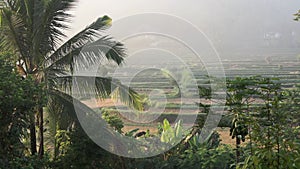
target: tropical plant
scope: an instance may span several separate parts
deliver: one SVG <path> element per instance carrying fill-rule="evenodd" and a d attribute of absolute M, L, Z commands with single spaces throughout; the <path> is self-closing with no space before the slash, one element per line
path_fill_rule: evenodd
<path fill-rule="evenodd" d="M 256 81 L 256 77 L 238 77 L 236 78 L 227 80 L 227 95 L 226 104 L 229 108 L 228 111 L 232 113 L 234 117 L 233 118 L 231 124 L 230 131 L 230 135 L 232 139 L 236 139 L 236 164 L 240 162 L 241 151 L 240 146 L 240 145 L 242 141 L 244 142 L 248 133 L 249 127 L 247 123 L 247 117 L 248 119 L 250 109 L 249 108 L 251 98 L 253 98 L 253 94 L 256 92 L 255 87 L 253 88 L 254 85 Z"/>
<path fill-rule="evenodd" d="M 107 111 L 104 109 L 102 109 L 102 118 L 116 131 L 120 133 L 124 133 L 122 131 L 123 126 L 124 128 L 124 124 L 123 122 L 118 115 L 112 114 L 111 114 Z"/>
<path fill-rule="evenodd" d="M 33 109 L 39 101 L 36 96 L 42 91 L 42 86 L 40 85 L 37 86 L 34 81 L 33 78 L 29 77 L 27 79 L 23 79 L 14 71 L 11 63 L 4 58 L 10 57 L 10 53 L 2 54 L 0 52 L 0 125 L 0 148 L 0 168 L 23 168 L 26 166 L 30 165 L 29 159 L 25 156 L 27 151 L 25 147 L 26 145 L 23 140 L 27 140 L 27 130 L 30 125 L 30 120 L 34 115 Z"/>
<path fill-rule="evenodd" d="M 73 128 L 73 130 L 65 134 L 71 139 L 61 142 L 61 145 L 68 144 L 63 150 L 64 152 L 58 156 L 56 160 L 52 162 L 51 167 L 57 169 L 73 168 L 78 169 L 94 169 L 101 168 L 105 169 L 114 168 L 121 168 L 120 160 L 119 157 L 106 151 L 100 147 L 90 139 L 88 135 L 84 132 L 80 126 Z"/>
<path fill-rule="evenodd" d="M 176 144 L 177 143 L 182 139 L 184 135 L 184 131 L 182 125 L 182 120 L 179 120 L 175 125 L 173 129 L 172 127 L 167 119 L 164 119 L 162 129 L 163 129 L 161 135 L 161 142 L 168 143 L 172 145 Z"/>
<path fill-rule="evenodd" d="M 300 131 L 297 125 L 297 119 L 294 119 L 297 115 L 299 111 L 298 103 L 299 99 L 298 91 L 282 89 L 281 85 L 278 81 L 263 77 L 257 85 L 259 88 L 259 97 L 264 102 L 256 110 L 257 113 L 253 114 L 252 122 L 251 137 L 252 138 L 246 151 L 247 157 L 244 162 L 244 164 L 239 167 L 244 169 L 249 168 L 272 168 L 276 169 L 287 168 L 291 169 L 300 167 L 299 148 L 299 135 Z"/>
<path fill-rule="evenodd" d="M 184 152 L 185 153 L 181 155 L 175 168 L 179 168 L 186 169 L 184 168 L 203 169 L 228 169 L 233 168 L 231 164 L 235 163 L 234 162 L 234 152 L 232 148 L 230 146 L 226 145 L 221 145 L 215 148 L 211 149 L 207 149 L 206 145 L 204 143 L 203 145 L 199 145 L 197 149 L 195 150 L 189 149 Z"/>
<path fill-rule="evenodd" d="M 112 20 L 107 16 L 101 17 L 61 45 L 66 36 L 63 31 L 69 27 L 68 24 L 71 16 L 68 12 L 75 4 L 75 0 L 46 0 L 42 1 L 38 0 L 4 0 L 0 9 L 0 40 L 1 50 L 8 50 L 14 53 L 14 61 L 17 65 L 20 74 L 25 78 L 30 76 L 34 78 L 37 84 L 44 83 L 45 85 L 43 89 L 47 94 L 48 101 L 47 106 L 50 114 L 60 104 L 60 111 L 55 113 L 64 116 L 74 117 L 74 108 L 73 101 L 77 100 L 71 96 L 70 86 L 75 85 L 81 86 L 82 90 L 92 88 L 86 82 L 95 77 L 95 93 L 100 98 L 104 98 L 110 96 L 113 92 L 114 96 L 118 95 L 120 100 L 131 106 L 140 109 L 139 98 L 138 94 L 129 88 L 124 86 L 119 82 L 111 78 L 106 77 L 72 76 L 77 61 L 80 61 L 83 69 L 87 69 L 91 65 L 102 63 L 109 59 L 119 65 L 124 61 L 125 51 L 123 44 L 114 40 L 109 36 L 103 35 L 103 30 L 109 28 Z M 39 155 L 43 157 L 44 149 L 44 112 L 43 105 L 39 104 L 34 107 L 37 114 L 37 119 L 32 119 L 30 132 L 31 136 L 31 154 L 37 154 L 36 134 L 34 124 L 38 121 L 39 135 Z M 69 123 L 66 126 L 70 127 L 76 118 L 71 118 L 71 120 L 63 123 Z M 66 118 L 57 118 L 55 124 L 61 124 L 62 122 L 57 122 L 61 119 L 65 120 Z M 78 83 L 74 84 L 71 79 L 75 77 Z M 92 111 L 91 109 L 81 109 L 81 111 L 86 112 L 85 110 Z M 66 128 L 58 126 L 57 130 Z M 78 104 L 84 105 L 78 100 Z M 45 97 L 40 94 L 39 98 Z"/>

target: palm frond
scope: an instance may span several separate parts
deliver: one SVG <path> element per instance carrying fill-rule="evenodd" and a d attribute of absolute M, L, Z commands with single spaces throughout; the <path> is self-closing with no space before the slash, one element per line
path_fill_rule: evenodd
<path fill-rule="evenodd" d="M 58 140 L 57 139 L 57 134 L 61 131 L 71 131 L 75 123 L 77 123 L 77 118 L 73 102 L 74 98 L 59 91 L 55 90 L 49 90 L 48 93 L 48 101 L 46 109 L 47 114 L 46 117 L 46 122 L 45 129 L 46 127 L 45 138 L 45 143 L 46 147 L 51 147 L 51 149 L 53 153 L 55 158 L 59 155 L 60 151 L 60 145 Z M 91 110 L 87 107 L 85 108 L 89 113 L 93 110 Z M 78 100 L 75 105 L 81 104 Z M 83 103 L 82 105 L 78 107 L 84 107 Z"/>
<path fill-rule="evenodd" d="M 0 3 L 0 8 L 1 6 L 0 10 L 2 8 L 9 8 L 13 10 L 14 12 L 17 8 L 16 9 L 16 5 L 18 1 L 16 0 L 2 0 Z"/>
<path fill-rule="evenodd" d="M 125 49 L 122 43 L 114 41 L 111 37 L 106 36 L 101 38 L 95 42 L 89 44 L 75 49 L 50 65 L 50 66 L 46 68 L 47 71 L 51 69 L 60 69 L 67 72 L 73 73 L 74 69 L 74 67 L 79 69 L 80 70 L 84 70 L 90 68 L 90 67 L 95 65 L 99 65 L 105 61 L 105 59 L 108 60 L 113 60 L 115 63 L 120 64 L 123 62 L 125 55 L 126 57 Z"/>
<path fill-rule="evenodd" d="M 67 94 L 61 91 L 53 89 L 50 89 L 46 91 L 49 93 L 47 94 L 54 98 L 62 105 L 65 107 L 63 108 L 69 110 L 65 112 L 71 117 L 73 117 L 73 120 L 76 121 L 75 107 L 78 111 L 91 113 L 95 111 L 93 110 L 84 104 L 82 103 L 78 100 L 70 95 Z"/>
<path fill-rule="evenodd" d="M 123 60 L 125 55 L 126 55 L 124 46 L 122 43 L 114 41 L 111 37 L 107 36 L 105 36 L 90 44 L 86 45 L 82 51 L 84 56 L 85 55 L 90 56 L 94 54 L 94 55 L 101 52 L 108 60 L 112 60 L 118 64 L 118 65 L 122 63 Z"/>
<path fill-rule="evenodd" d="M 25 25 L 23 21 L 17 14 L 10 10 L 6 8 L 4 8 L 0 10 L 1 14 L 1 20 L 2 24 L 0 26 L 0 44 L 3 49 L 6 50 L 12 51 L 16 53 L 19 53 L 21 58 L 25 60 L 26 56 L 28 56 L 28 49 L 27 51 L 28 42 L 26 41 L 26 37 L 24 37 Z"/>
<path fill-rule="evenodd" d="M 71 15 L 66 12 L 74 6 L 75 0 L 66 0 L 28 1 L 6 0 L 5 7 L 1 11 L 1 22 L 6 21 L 5 25 L 9 26 L 6 32 L 10 34 L 0 33 L 7 38 L 2 38 L 2 46 L 8 46 L 15 49 L 16 45 L 18 50 L 24 58 L 26 58 L 25 62 L 30 62 L 30 64 L 34 64 L 38 65 L 42 64 L 47 54 L 54 51 L 56 47 L 62 40 L 65 35 L 62 30 L 66 29 L 68 28 L 67 24 Z M 15 25 L 16 21 L 23 24 L 21 26 Z M 19 44 L 12 45 L 12 41 Z M 6 36 L 14 33 L 14 36 Z M 31 68 L 35 65 L 31 65 L 29 67 Z M 20 30 L 24 30 L 21 33 Z M 23 45 L 21 49 L 21 45 Z"/>
<path fill-rule="evenodd" d="M 111 96 L 112 98 L 116 100 L 120 100 L 123 104 L 124 103 L 129 106 L 135 108 L 137 110 L 143 110 L 143 107 L 142 100 L 139 94 L 136 92 L 131 88 L 127 86 L 120 84 L 112 91 Z"/>
<path fill-rule="evenodd" d="M 50 117 L 50 124 L 52 120 L 53 125 L 59 126 L 60 127 L 57 129 L 69 130 L 76 117 L 72 111 L 72 108 L 68 107 L 69 104 L 65 105 L 65 99 L 62 100 L 62 98 L 57 96 L 58 95 L 56 95 L 52 94 L 48 95 L 48 101 L 47 106 L 49 119 Z"/>
<path fill-rule="evenodd" d="M 142 110 L 143 108 L 142 100 L 140 97 L 140 95 L 131 88 L 127 86 L 122 84 L 121 82 L 116 79 L 105 77 L 99 77 L 79 76 L 62 76 L 58 77 L 54 80 L 54 83 L 58 89 L 62 90 L 62 91 L 71 93 L 72 92 L 71 88 L 76 89 L 76 93 L 72 93 L 74 95 L 78 95 L 78 97 L 86 97 L 90 98 L 91 95 L 95 95 L 97 98 L 101 99 L 110 97 L 138 110 Z"/>
<path fill-rule="evenodd" d="M 56 149 L 57 146 L 55 137 L 60 127 L 59 125 L 60 121 L 63 121 L 65 123 L 69 123 L 64 120 L 60 120 L 62 119 L 61 116 L 65 116 L 65 112 L 64 114 L 63 111 L 64 106 L 53 97 L 49 96 L 51 97 L 48 97 L 48 103 L 46 109 L 45 109 L 47 113 L 45 118 L 46 120 L 45 126 L 46 132 L 44 133 L 45 135 L 45 143 L 46 147 L 55 147 L 52 149 Z"/>
<path fill-rule="evenodd" d="M 35 9 L 36 13 L 34 17 L 36 22 L 35 25 L 35 32 L 34 38 L 35 44 L 40 44 L 39 51 L 44 56 L 49 52 L 53 51 L 56 47 L 62 40 L 62 38 L 66 37 L 66 35 L 61 31 L 68 28 L 67 24 L 70 20 L 71 15 L 66 12 L 68 10 L 74 6 L 74 4 L 75 0 L 51 0 L 49 1 L 45 1 L 45 4 L 37 5 L 35 5 Z M 43 7 L 45 11 L 39 12 L 40 8 L 36 8 L 40 6 Z M 38 15 L 36 14 L 42 14 L 42 16 Z"/>
<path fill-rule="evenodd" d="M 56 93 L 49 92 L 48 99 L 48 101 L 46 109 L 47 114 L 46 115 L 46 127 L 45 125 L 46 130 L 45 135 L 46 145 L 49 147 L 54 147 L 54 156 L 58 155 L 58 151 L 59 147 L 57 144 L 57 139 L 56 137 L 58 132 L 62 130 L 66 131 L 70 131 L 77 118 L 76 115 L 73 105 L 69 103 L 66 99 L 66 95 L 65 97 L 63 93 L 61 96 Z"/>
<path fill-rule="evenodd" d="M 0 1 L 0 9 L 2 9 L 7 6 L 5 1 Z M 1 25 L 1 21 L 0 23 Z"/>
<path fill-rule="evenodd" d="M 53 53 L 46 58 L 45 64 L 51 67 L 51 65 L 55 65 L 55 63 L 60 61 L 61 62 L 60 60 L 67 60 L 63 58 L 70 56 L 75 55 L 77 56 L 81 50 L 85 45 L 94 41 L 94 38 L 98 37 L 100 35 L 98 31 L 103 30 L 110 26 L 111 19 L 107 16 L 104 16 L 97 19 L 97 20 L 80 32 L 66 42 Z"/>
<path fill-rule="evenodd" d="M 127 147 L 129 145 L 120 141 L 120 134 L 109 129 L 110 128 L 108 124 L 101 118 L 101 114 L 97 113 L 78 100 L 69 95 L 66 94 L 57 90 L 50 90 L 49 93 L 56 96 L 56 97 L 61 99 L 59 100 L 64 102 L 61 103 L 66 106 L 70 107 L 74 114 L 76 109 L 77 120 L 76 118 L 74 127 L 80 127 L 77 125 L 81 125 L 81 126 L 89 137 L 95 141 L 103 143 L 102 144 L 102 146 L 109 148 L 113 150 L 119 149 L 118 150 L 123 152 L 124 153 L 129 151 Z M 130 143 L 132 142 L 127 142 Z M 120 149 L 121 146 L 121 151 Z"/>

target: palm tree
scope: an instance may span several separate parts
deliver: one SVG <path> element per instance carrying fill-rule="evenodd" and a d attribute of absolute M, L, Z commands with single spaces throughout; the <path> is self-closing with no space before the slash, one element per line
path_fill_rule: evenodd
<path fill-rule="evenodd" d="M 100 34 L 110 26 L 111 20 L 108 16 L 101 17 L 61 45 L 62 39 L 66 37 L 63 31 L 68 28 L 68 23 L 71 16 L 67 11 L 75 5 L 75 0 L 4 0 L 0 6 L 0 43 L 2 50 L 7 50 L 12 51 L 15 55 L 15 62 L 21 75 L 25 78 L 28 76 L 35 78 L 37 84 L 44 84 L 44 90 L 47 95 L 47 102 L 46 106 L 49 113 L 53 112 L 57 107 L 62 110 L 60 116 L 64 116 L 72 117 L 75 121 L 74 114 L 73 98 L 70 94 L 70 86 L 72 86 L 72 75 L 74 67 L 74 60 L 79 60 L 86 66 L 95 64 L 104 59 L 109 60 L 120 65 L 123 61 L 125 55 L 125 49 L 122 43 L 115 41 L 111 37 Z M 109 96 L 113 93 L 119 95 L 120 100 L 133 107 L 141 110 L 139 95 L 131 89 L 123 85 L 117 81 L 106 77 L 96 77 L 96 93 L 99 98 L 105 98 Z M 36 106 L 36 116 L 32 118 L 30 130 L 31 151 L 32 155 L 37 153 L 35 123 L 38 123 L 39 133 L 39 155 L 43 157 L 44 149 L 44 138 L 43 134 L 44 130 L 44 106 L 41 104 Z M 83 84 L 90 79 L 95 77 L 81 76 L 77 76 Z M 38 98 L 42 100 L 45 96 L 42 93 Z M 98 48 L 94 50 L 94 43 L 97 43 Z M 82 50 L 83 48 L 87 49 L 92 48 L 86 52 Z M 89 108 L 84 110 L 92 111 Z M 88 88 L 91 86 L 84 86 Z"/>

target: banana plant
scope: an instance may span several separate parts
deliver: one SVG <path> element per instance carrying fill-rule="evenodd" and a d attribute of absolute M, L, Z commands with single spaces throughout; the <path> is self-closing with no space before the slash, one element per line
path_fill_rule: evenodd
<path fill-rule="evenodd" d="M 182 120 L 180 120 L 175 124 L 174 128 L 172 127 L 167 119 L 164 119 L 162 128 L 163 130 L 161 134 L 161 142 L 167 143 L 173 145 L 177 143 L 183 139 L 184 130 L 183 129 L 182 124 Z"/>

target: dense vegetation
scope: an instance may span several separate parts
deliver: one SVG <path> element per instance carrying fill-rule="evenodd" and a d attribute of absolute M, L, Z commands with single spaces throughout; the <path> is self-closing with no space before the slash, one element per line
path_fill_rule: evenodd
<path fill-rule="evenodd" d="M 58 130 L 55 136 L 56 140 L 56 149 L 48 149 L 46 155 L 41 159 L 36 156 L 30 155 L 28 142 L 29 136 L 28 130 L 30 123 L 30 119 L 34 114 L 34 107 L 37 102 L 36 96 L 42 91 L 42 86 L 36 86 L 34 81 L 29 78 L 24 79 L 14 72 L 13 68 L 9 62 L 2 59 L 1 66 L 1 96 L 10 97 L 13 102 L 4 99 L 1 103 L 1 137 L 1 145 L 2 147 L 0 163 L 2 168 L 120 168 L 236 168 L 299 168 L 300 164 L 299 151 L 300 151 L 299 136 L 299 100 L 300 100 L 298 88 L 290 89 L 282 89 L 281 84 L 275 79 L 256 77 L 237 78 L 228 80 L 227 85 L 228 89 L 227 94 L 227 105 L 229 114 L 233 114 L 231 129 L 232 138 L 236 139 L 236 148 L 229 145 L 220 144 L 219 134 L 214 131 L 204 143 L 200 143 L 199 133 L 202 127 L 199 125 L 180 143 L 175 147 L 169 151 L 161 155 L 155 157 L 144 159 L 128 159 L 111 154 L 100 148 L 88 138 L 79 125 L 75 125 L 71 129 L 65 130 Z M 103 113 L 103 117 L 117 132 L 122 132 L 123 124 L 122 120 L 116 115 L 107 113 Z M 179 129 L 167 130 L 172 126 L 165 120 L 163 124 L 158 131 L 160 133 L 148 133 L 141 137 L 152 137 L 161 133 L 172 132 Z M 171 134 L 161 134 L 162 141 L 167 143 L 173 139 Z M 130 137 L 134 137 L 138 130 L 134 130 L 130 132 L 122 133 Z M 247 143 L 241 145 L 242 140 Z M 200 92 L 202 91 L 207 89 L 200 88 Z M 2 54 L 2 56 L 8 56 L 8 54 Z"/>
<path fill-rule="evenodd" d="M 47 0 L 43 1 L 35 0 L 5 0 L 0 3 L 0 130 L 0 169 L 7 169 L 26 168 L 30 169 L 53 168 L 63 169 L 67 168 L 140 169 L 172 169 L 183 168 L 216 169 L 247 168 L 294 169 L 300 168 L 300 88 L 296 83 L 282 84 L 282 80 L 267 75 L 261 76 L 253 76 L 229 77 L 226 84 L 226 111 L 221 120 L 220 127 L 229 127 L 230 135 L 235 141 L 235 146 L 222 144 L 219 134 L 214 130 L 203 142 L 200 134 L 210 106 L 207 102 L 195 104 L 200 108 L 199 116 L 195 125 L 189 133 L 185 133 L 180 120 L 173 125 L 175 114 L 162 116 L 158 119 L 157 132 L 134 129 L 130 131 L 123 130 L 125 125 L 115 109 L 102 109 L 102 117 L 115 131 L 134 139 L 160 137 L 160 141 L 165 144 L 170 144 L 179 141 L 177 145 L 170 150 L 154 157 L 136 159 L 126 158 L 109 153 L 94 143 L 86 134 L 81 127 L 76 116 L 69 87 L 73 85 L 83 85 L 90 77 L 80 77 L 82 84 L 72 84 L 72 75 L 75 60 L 80 60 L 87 65 L 96 63 L 102 59 L 106 59 L 118 65 L 122 63 L 125 55 L 125 49 L 121 43 L 114 40 L 108 36 L 103 36 L 100 32 L 108 28 L 111 21 L 110 17 L 104 16 L 99 18 L 65 43 L 59 44 L 64 36 L 62 30 L 68 27 L 66 23 L 70 16 L 67 12 L 74 4 L 74 0 Z M 132 88 L 127 88 L 107 77 L 96 77 L 96 93 L 98 98 L 109 98 L 112 92 L 119 94 L 121 101 L 137 109 L 145 108 L 149 104 L 146 97 L 137 94 Z M 211 99 L 211 90 L 208 85 L 199 85 L 199 95 L 207 100 Z M 87 53 L 79 54 L 83 47 L 92 47 L 93 44 L 103 44 L 103 48 L 93 52 L 93 57 Z M 167 97 L 179 97 L 179 91 L 176 87 Z M 178 105 L 170 102 L 167 106 L 173 109 L 178 109 Z M 189 78 L 183 74 L 181 80 L 190 82 Z M 184 133 L 186 137 L 178 139 L 179 133 Z M 87 114 L 84 110 L 95 111 L 87 108 L 81 110 Z M 188 110 L 190 105 L 184 105 Z M 295 20 L 299 19 L 298 13 Z"/>
<path fill-rule="evenodd" d="M 99 17 L 95 22 L 85 28 L 80 32 L 66 42 L 62 44 L 61 43 L 65 35 L 62 31 L 68 28 L 68 22 L 71 15 L 67 11 L 74 6 L 75 0 L 52 0 L 42 1 L 34 0 L 30 1 L 18 0 L 7 0 L 1 1 L 0 10 L 0 39 L 1 51 L 9 51 L 11 54 L 7 56 L 11 61 L 20 76 L 25 79 L 33 79 L 38 86 L 43 83 L 42 91 L 36 96 L 39 101 L 46 97 L 45 102 L 35 104 L 33 110 L 33 114 L 30 119 L 29 137 L 30 143 L 30 152 L 33 156 L 38 155 L 40 159 L 44 157 L 46 140 L 56 151 L 60 145 L 57 143 L 58 139 L 56 137 L 61 129 L 67 130 L 77 122 L 74 113 L 73 98 L 70 94 L 70 86 L 77 84 L 72 84 L 72 74 L 75 66 L 74 63 L 78 60 L 82 61 L 82 65 L 92 65 L 106 59 L 117 64 L 121 64 L 125 55 L 123 45 L 106 35 L 99 34 L 110 26 L 111 20 L 108 16 Z M 121 83 L 113 83 L 113 79 L 104 77 L 97 77 L 97 88 L 95 92 L 98 98 L 108 97 L 113 92 L 121 97 L 121 100 L 135 107 L 139 107 L 139 98 L 134 91 L 128 88 L 124 88 Z M 92 77 L 86 76 L 78 76 L 79 81 L 77 85 L 85 84 Z M 96 44 L 102 47 L 97 50 L 90 50 L 88 53 L 81 51 L 83 47 L 90 49 Z M 45 124 L 49 125 L 48 134 L 49 139 L 45 140 L 47 128 L 44 128 Z M 125 92 L 130 97 L 123 97 Z M 48 121 L 44 121 L 47 117 Z M 86 86 L 87 89 L 91 86 Z M 59 152 L 55 151 L 56 155 Z M 45 118 L 45 111 L 47 113 Z"/>

